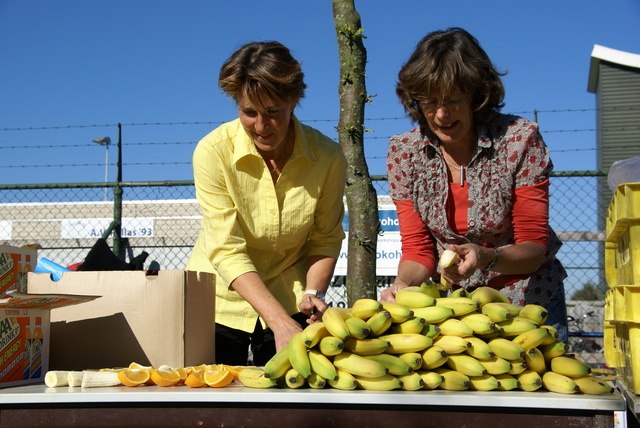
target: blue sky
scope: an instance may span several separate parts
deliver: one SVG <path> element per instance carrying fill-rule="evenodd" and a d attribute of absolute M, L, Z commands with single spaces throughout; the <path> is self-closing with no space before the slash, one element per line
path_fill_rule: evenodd
<path fill-rule="evenodd" d="M 291 48 L 296 58 L 302 61 L 308 87 L 307 95 L 296 112 L 298 118 L 334 137 L 338 114 L 338 55 L 330 0 L 215 1 L 193 0 L 55 0 L 0 0 L 0 184 L 105 181 L 105 148 L 90 141 L 105 136 L 117 141 L 116 123 L 123 123 L 123 180 L 132 181 L 192 180 L 190 160 L 196 142 L 219 123 L 236 118 L 235 105 L 217 89 L 216 80 L 220 65 L 238 46 L 253 40 L 277 40 Z M 366 126 L 374 131 L 367 134 L 365 148 L 371 175 L 385 175 L 384 160 L 389 136 L 412 128 L 395 96 L 396 74 L 419 40 L 429 31 L 454 26 L 464 27 L 477 37 L 498 68 L 510 72 L 504 79 L 507 93 L 505 110 L 531 118 L 538 109 L 538 119 L 557 170 L 595 170 L 595 95 L 587 92 L 590 57 L 594 44 L 640 54 L 640 3 L 636 0 L 496 1 L 360 0 L 355 2 L 362 19 L 368 56 L 367 89 L 375 97 L 366 110 Z M 115 178 L 115 145 L 109 151 L 109 180 Z"/>

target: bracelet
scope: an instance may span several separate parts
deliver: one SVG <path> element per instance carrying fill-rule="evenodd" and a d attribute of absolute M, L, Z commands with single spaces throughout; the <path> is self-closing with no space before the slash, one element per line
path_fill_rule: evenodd
<path fill-rule="evenodd" d="M 485 268 L 484 270 L 490 270 L 494 268 L 497 264 L 500 256 L 500 253 L 497 248 L 496 250 L 495 248 L 493 249 L 495 253 L 493 258 Z"/>
<path fill-rule="evenodd" d="M 322 291 L 318 290 L 306 290 L 303 295 L 312 295 L 314 296 L 323 302 L 325 302 L 325 295 Z"/>

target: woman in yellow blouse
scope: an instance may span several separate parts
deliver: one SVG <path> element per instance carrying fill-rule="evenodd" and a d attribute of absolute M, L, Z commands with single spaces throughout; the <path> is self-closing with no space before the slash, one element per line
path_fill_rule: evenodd
<path fill-rule="evenodd" d="M 341 147 L 320 132 L 299 122 L 293 113 L 306 88 L 300 66 L 287 48 L 278 42 L 256 42 L 240 47 L 221 67 L 218 86 L 237 103 L 238 119 L 222 125 L 204 137 L 195 148 L 193 160 L 196 195 L 202 210 L 201 230 L 186 269 L 216 273 L 216 363 L 243 365 L 247 363 L 249 346 L 253 354 L 253 364 L 262 365 L 308 323 L 317 322 L 327 307 L 323 298 L 333 273 L 344 235 L 342 224 L 344 209 L 343 199 L 346 163 Z"/>

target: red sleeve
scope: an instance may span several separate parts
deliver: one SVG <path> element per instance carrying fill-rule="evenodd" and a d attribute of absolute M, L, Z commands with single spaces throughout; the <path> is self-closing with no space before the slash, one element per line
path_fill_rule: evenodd
<path fill-rule="evenodd" d="M 514 197 L 513 214 L 514 234 L 516 243 L 528 241 L 537 243 L 546 248 L 549 240 L 549 230 L 548 226 L 549 216 L 548 210 L 549 206 L 549 181 L 548 179 L 540 183 L 529 186 L 525 186 L 516 188 Z"/>
<path fill-rule="evenodd" d="M 422 220 L 420 216 L 414 209 L 413 202 L 409 200 L 393 200 L 396 207 L 400 230 L 402 249 L 402 256 L 400 261 L 411 260 L 424 265 L 432 275 L 435 271 L 436 260 L 434 250 L 433 239 L 430 232 Z"/>

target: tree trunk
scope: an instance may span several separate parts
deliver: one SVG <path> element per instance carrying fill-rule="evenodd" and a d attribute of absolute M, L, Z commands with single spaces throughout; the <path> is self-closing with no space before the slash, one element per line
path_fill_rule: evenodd
<path fill-rule="evenodd" d="M 346 190 L 347 209 L 349 218 L 348 253 L 348 262 L 346 283 L 347 293 L 347 302 L 349 307 L 359 298 L 377 298 L 376 275 L 376 260 L 377 238 L 379 231 L 377 196 L 370 177 L 364 154 L 364 109 L 368 99 L 365 82 L 366 51 L 364 47 L 360 17 L 355 8 L 354 0 L 332 0 L 334 21 L 337 38 L 340 63 L 340 80 L 339 84 L 340 116 L 338 128 L 339 140 L 347 159 Z"/>

